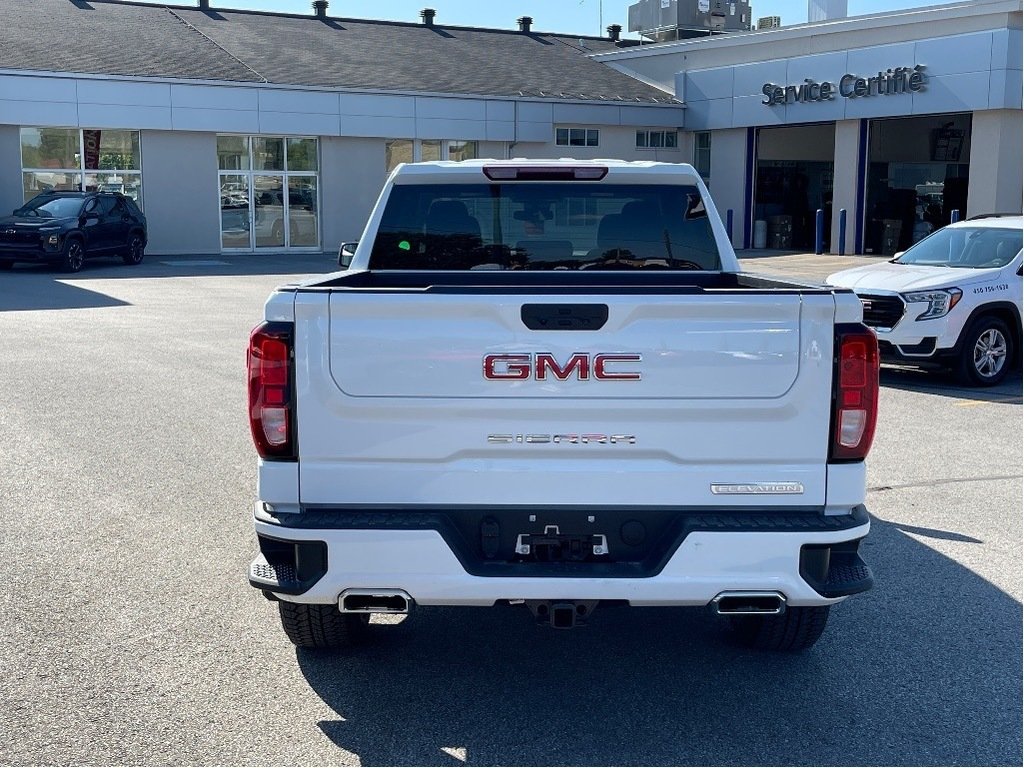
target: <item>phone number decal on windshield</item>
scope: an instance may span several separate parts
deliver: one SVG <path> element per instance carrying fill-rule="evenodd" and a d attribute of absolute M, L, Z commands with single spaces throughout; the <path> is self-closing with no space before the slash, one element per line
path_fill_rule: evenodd
<path fill-rule="evenodd" d="M 978 294 L 1009 290 L 1009 284 L 1001 284 L 993 286 L 991 285 L 977 287 L 973 289 L 973 294 Z"/>

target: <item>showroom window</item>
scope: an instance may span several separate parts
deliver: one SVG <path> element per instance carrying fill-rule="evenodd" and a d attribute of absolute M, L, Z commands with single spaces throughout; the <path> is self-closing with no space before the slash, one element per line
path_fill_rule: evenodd
<path fill-rule="evenodd" d="M 599 146 L 599 130 L 595 129 L 573 128 L 556 128 L 556 145 L 561 146 L 580 146 L 595 147 Z"/>
<path fill-rule="evenodd" d="M 414 140 L 394 139 L 385 141 L 385 152 L 386 172 L 389 173 L 398 165 L 402 163 L 409 163 L 413 162 L 414 150 Z"/>
<path fill-rule="evenodd" d="M 319 248 L 319 178 L 318 139 L 309 137 L 217 135 L 221 220 L 222 248 L 226 250 L 295 249 Z"/>
<path fill-rule="evenodd" d="M 694 167 L 706 183 L 710 179 L 711 173 L 711 132 L 699 132 L 694 134 L 694 142 L 693 163 Z"/>
<path fill-rule="evenodd" d="M 459 161 L 479 158 L 478 143 L 475 141 L 390 139 L 385 142 L 386 173 L 390 173 L 399 163 L 421 162 L 443 160 Z"/>
<path fill-rule="evenodd" d="M 142 186 L 140 132 L 131 130 L 22 127 L 21 132 L 21 150 L 24 200 L 29 199 L 42 192 L 53 190 L 98 191 L 116 191 L 131 197 L 142 207 Z"/>
<path fill-rule="evenodd" d="M 674 130 L 638 130 L 636 133 L 636 147 L 643 149 L 678 149 L 678 132 Z"/>
<path fill-rule="evenodd" d="M 448 141 L 448 160 L 457 161 L 475 159 L 479 157 L 478 144 L 476 141 Z"/>

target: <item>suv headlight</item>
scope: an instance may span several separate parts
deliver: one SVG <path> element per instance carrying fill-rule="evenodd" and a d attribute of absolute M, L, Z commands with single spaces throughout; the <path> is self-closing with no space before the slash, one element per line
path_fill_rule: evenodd
<path fill-rule="evenodd" d="M 927 303 L 928 307 L 923 313 L 917 316 L 915 320 L 924 320 L 938 318 L 946 315 L 958 303 L 962 296 L 962 291 L 956 288 L 934 290 L 902 294 L 903 298 L 908 304 L 919 303 Z"/>

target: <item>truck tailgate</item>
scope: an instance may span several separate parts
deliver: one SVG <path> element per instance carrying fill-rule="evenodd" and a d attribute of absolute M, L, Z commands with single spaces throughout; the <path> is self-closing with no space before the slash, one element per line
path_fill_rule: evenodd
<path fill-rule="evenodd" d="M 824 504 L 831 398 L 834 297 L 824 292 L 703 291 L 691 294 L 553 293 L 320 291 L 295 295 L 297 379 L 300 500 L 305 504 L 506 504 L 513 505 L 804 506 Z M 597 330 L 561 329 L 558 311 L 581 306 L 607 308 L 607 318 Z M 527 328 L 523 306 L 547 308 L 555 321 L 541 330 Z M 603 369 L 597 359 L 610 354 Z"/>

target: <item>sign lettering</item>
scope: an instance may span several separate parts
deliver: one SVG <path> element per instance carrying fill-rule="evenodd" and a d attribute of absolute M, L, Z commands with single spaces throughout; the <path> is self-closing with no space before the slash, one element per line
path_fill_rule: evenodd
<path fill-rule="evenodd" d="M 834 100 L 837 95 L 844 98 L 857 98 L 873 96 L 913 93 L 925 90 L 926 84 L 925 65 L 917 65 L 912 68 L 900 67 L 889 69 L 867 78 L 848 73 L 843 75 L 837 84 L 829 81 L 818 82 L 809 78 L 799 85 L 780 85 L 773 83 L 765 83 L 762 88 L 763 99 L 761 103 L 768 106 L 778 106 L 796 103 L 810 103 Z"/>

